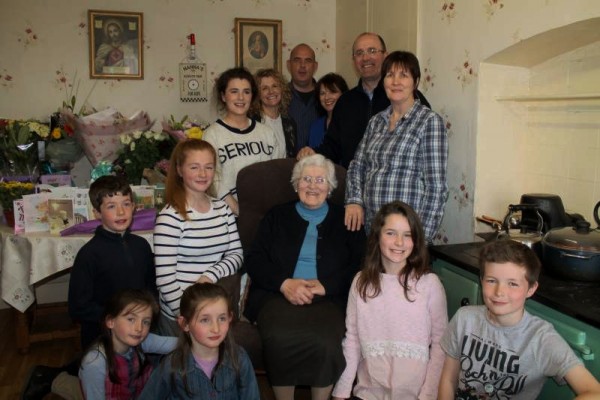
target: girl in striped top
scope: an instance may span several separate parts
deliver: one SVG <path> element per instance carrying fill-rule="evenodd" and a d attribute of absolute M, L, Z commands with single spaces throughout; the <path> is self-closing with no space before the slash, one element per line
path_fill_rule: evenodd
<path fill-rule="evenodd" d="M 159 322 L 159 330 L 164 335 L 177 335 L 179 328 L 176 322 L 179 312 L 180 299 L 185 289 L 196 282 L 215 282 L 224 277 L 235 274 L 242 264 L 243 255 L 234 215 L 229 207 L 224 202 L 213 197 L 213 181 L 216 165 L 216 151 L 207 141 L 195 139 L 187 139 L 178 143 L 171 156 L 167 179 L 165 196 L 167 205 L 158 215 L 154 232 L 154 248 L 157 285 L 159 292 L 161 315 Z"/>

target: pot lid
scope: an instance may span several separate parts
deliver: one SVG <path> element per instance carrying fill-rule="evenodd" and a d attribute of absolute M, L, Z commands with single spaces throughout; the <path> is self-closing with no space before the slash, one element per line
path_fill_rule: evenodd
<path fill-rule="evenodd" d="M 559 248 L 569 250 L 587 251 L 588 252 L 600 253 L 600 229 L 590 229 L 590 223 L 584 220 L 580 221 L 577 221 L 575 227 L 570 227 L 554 228 L 547 232 L 543 239 L 543 243 Z"/>

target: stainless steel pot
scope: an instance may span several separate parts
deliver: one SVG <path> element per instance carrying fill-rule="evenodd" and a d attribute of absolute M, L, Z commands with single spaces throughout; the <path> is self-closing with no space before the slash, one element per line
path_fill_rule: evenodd
<path fill-rule="evenodd" d="M 582 281 L 600 281 L 600 229 L 590 229 L 590 224 L 586 221 L 582 220 L 576 222 L 575 227 L 565 227 L 552 229 L 543 236 L 542 243 L 542 256 L 544 269 L 549 273 L 557 277 L 564 279 Z"/>

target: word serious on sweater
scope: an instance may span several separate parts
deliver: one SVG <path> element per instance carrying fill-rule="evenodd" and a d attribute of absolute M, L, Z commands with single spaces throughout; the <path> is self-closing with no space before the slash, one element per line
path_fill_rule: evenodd
<path fill-rule="evenodd" d="M 519 356 L 512 351 L 502 349 L 495 344 L 485 340 L 475 335 L 464 335 L 462 346 L 460 363 L 465 377 L 467 381 L 484 382 L 492 381 L 497 390 L 501 389 L 507 393 L 519 393 L 525 384 L 526 376 L 519 376 Z"/>
<path fill-rule="evenodd" d="M 247 156 L 263 154 L 272 155 L 274 150 L 274 146 L 266 144 L 261 141 L 253 141 L 255 142 L 235 143 L 230 143 L 218 149 L 219 155 L 219 159 L 222 164 L 239 156 Z"/>

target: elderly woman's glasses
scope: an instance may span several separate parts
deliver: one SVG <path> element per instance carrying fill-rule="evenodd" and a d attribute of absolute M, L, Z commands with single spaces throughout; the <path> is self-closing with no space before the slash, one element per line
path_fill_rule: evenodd
<path fill-rule="evenodd" d="M 327 183 L 327 182 L 326 178 L 322 177 L 321 177 L 304 176 L 300 178 L 300 182 L 305 183 L 303 184 L 309 185 L 314 183 L 316 185 L 323 185 Z"/>

